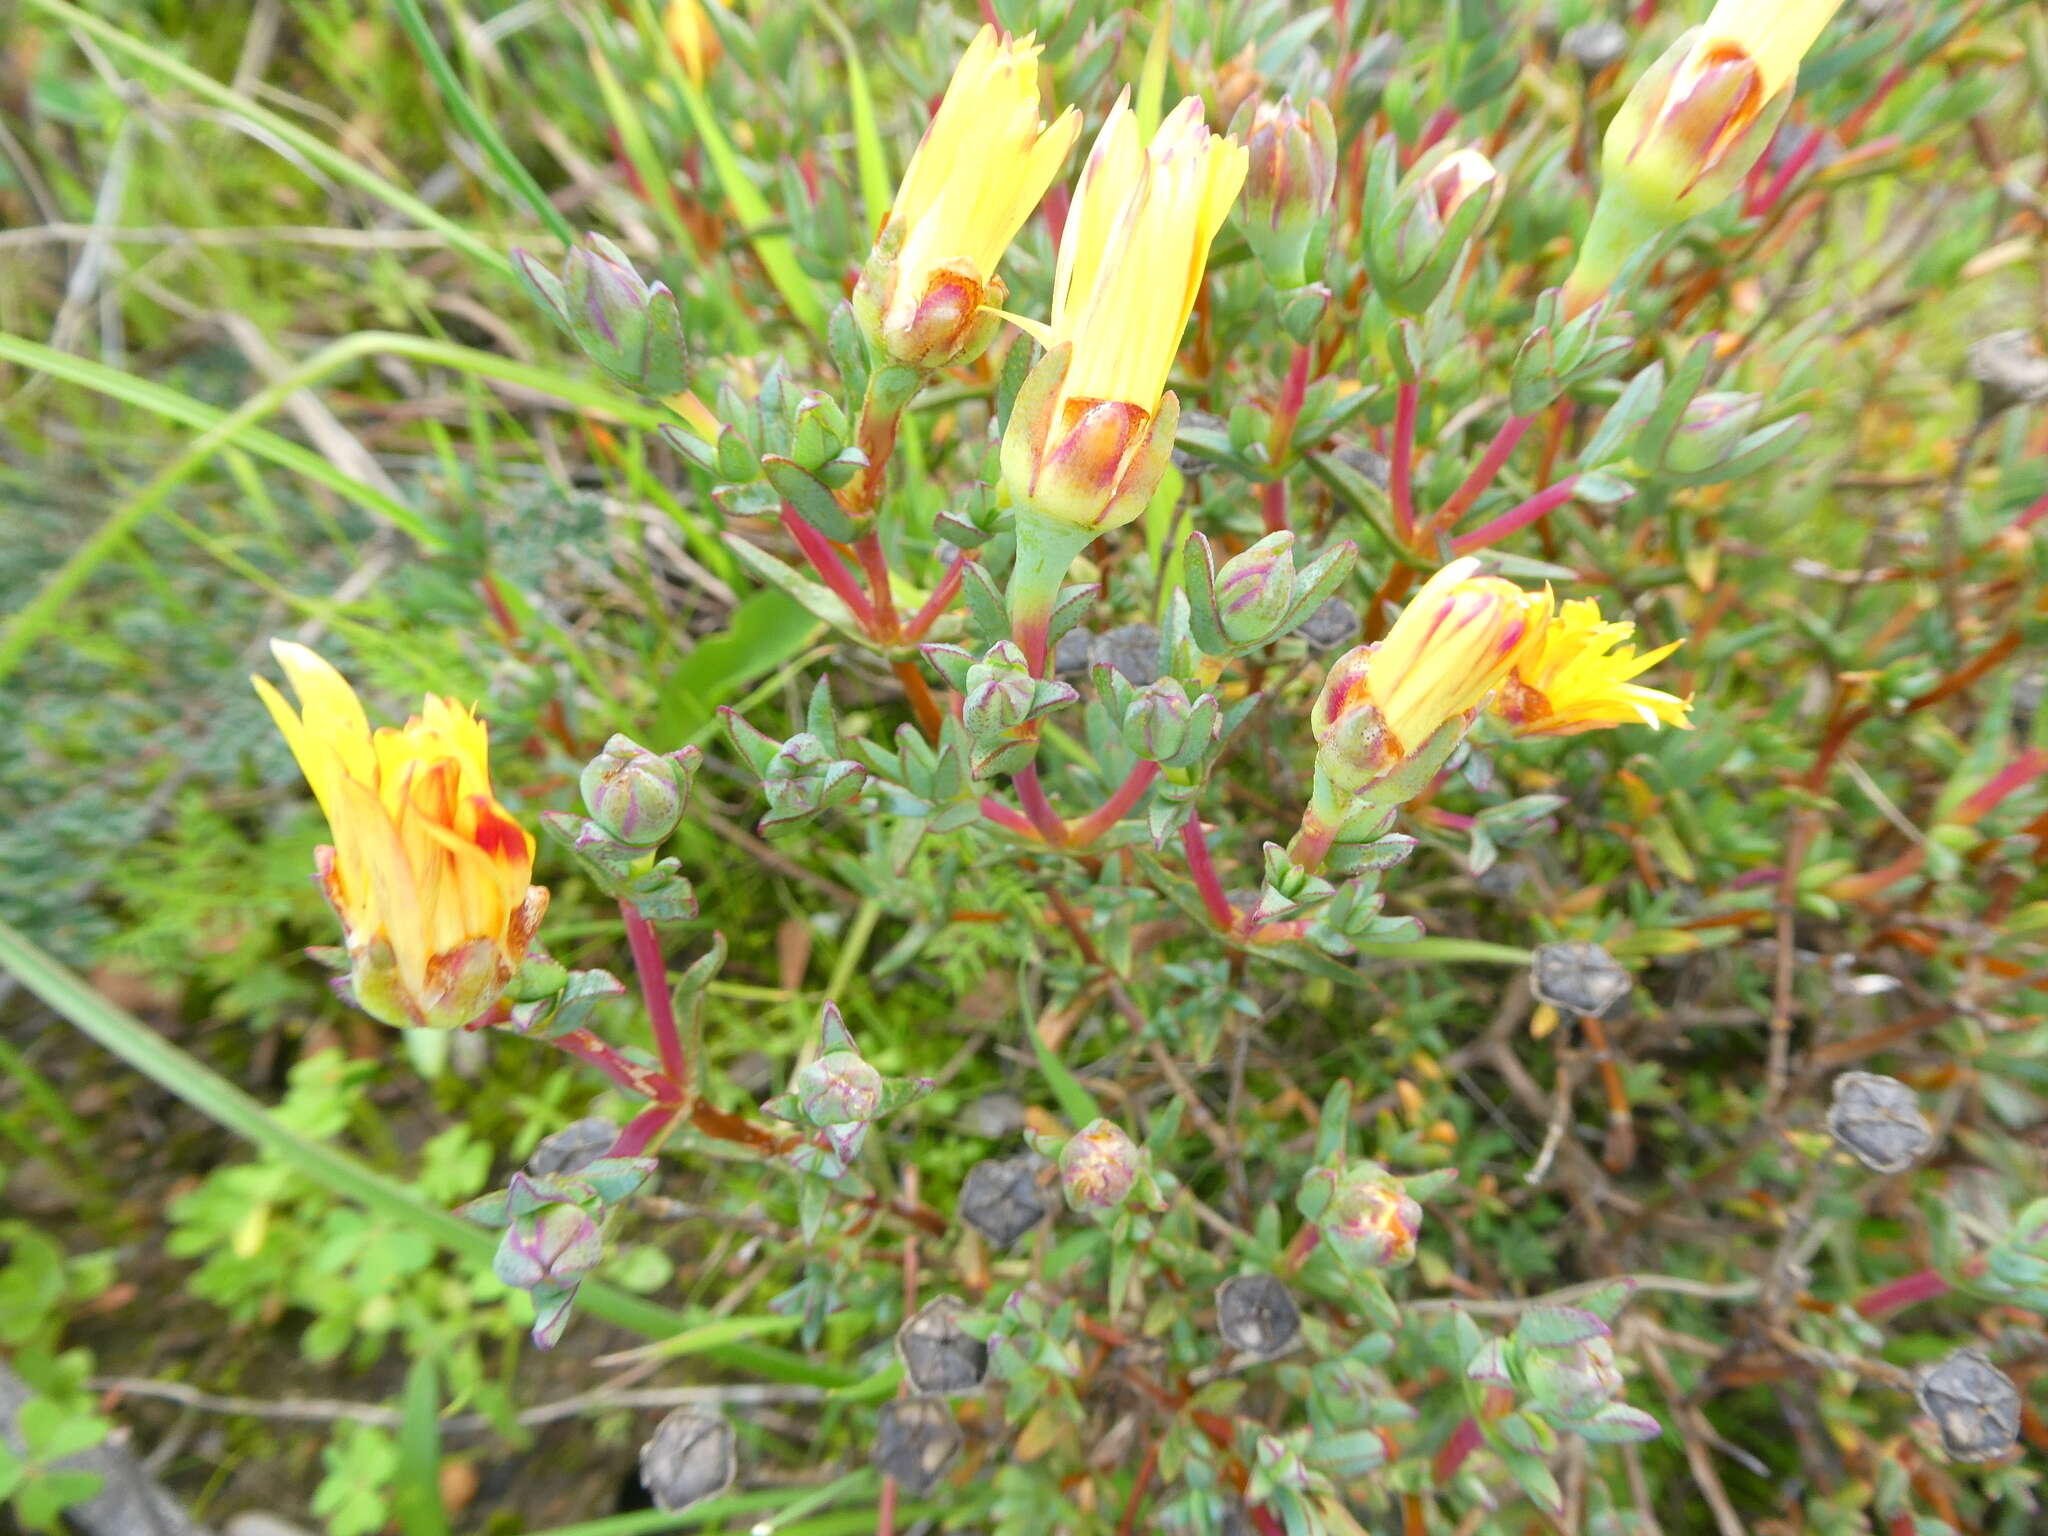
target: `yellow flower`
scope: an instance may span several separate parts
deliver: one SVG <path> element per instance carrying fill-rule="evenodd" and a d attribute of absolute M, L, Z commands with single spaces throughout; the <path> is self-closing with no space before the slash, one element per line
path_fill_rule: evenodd
<path fill-rule="evenodd" d="M 1627 641 L 1635 634 L 1633 622 L 1602 620 L 1597 602 L 1589 598 L 1565 601 L 1514 658 L 1512 668 L 1493 701 L 1493 711 L 1517 736 L 1562 736 L 1629 723 L 1672 724 L 1689 730 L 1689 701 L 1630 681 L 1678 648 L 1676 641 L 1638 657 Z"/>
<path fill-rule="evenodd" d="M 891 212 L 858 283 L 853 303 L 866 331 L 886 355 L 906 365 L 928 369 L 960 362 L 986 347 L 999 321 L 988 311 L 1000 306 L 1008 293 L 995 269 L 1026 218 L 1043 197 L 1079 135 L 1081 119 L 1071 107 L 1048 127 L 1041 119 L 1037 48 L 1029 35 L 1013 41 L 984 26 L 965 52 L 899 186 Z"/>
<path fill-rule="evenodd" d="M 251 679 L 294 754 L 329 823 L 335 844 L 317 851 L 321 888 L 343 925 L 354 1002 L 380 1021 L 402 1027 L 454 1028 L 473 1023 L 499 999 L 523 958 L 548 902 L 546 889 L 530 885 L 535 842 L 493 797 L 488 771 L 486 727 L 464 706 L 431 695 L 405 727 L 371 729 L 357 695 L 339 672 L 308 648 L 277 640 L 271 647 L 300 701 L 296 713 L 267 680 Z"/>
<path fill-rule="evenodd" d="M 1611 121 L 1603 140 L 1601 195 L 1564 293 L 1567 313 L 1577 314 L 1609 289 L 1632 254 L 1663 230 L 1723 202 L 1759 159 L 1789 106 L 1800 63 L 1841 4 L 1841 0 L 1719 0 L 1704 24 L 1685 33 L 1638 79 Z"/>
<path fill-rule="evenodd" d="M 1531 594 L 1501 578 L 1477 576 L 1479 561 L 1465 557 L 1443 568 L 1415 595 L 1382 643 L 1355 648 L 1334 664 L 1310 716 L 1321 764 L 1338 787 L 1355 791 L 1418 752 L 1444 724 L 1467 717 L 1505 677 L 1519 650 L 1549 615 L 1550 594 Z"/>
<path fill-rule="evenodd" d="M 670 0 L 663 17 L 663 31 L 690 79 L 701 87 L 722 56 L 723 50 L 721 39 L 701 0 Z"/>
<path fill-rule="evenodd" d="M 1800 64 L 1843 0 L 1719 0 L 1702 27 L 1693 51 L 1695 59 L 1712 55 L 1718 45 L 1726 45 L 1750 58 L 1756 66 L 1762 95 L 1767 99 L 1794 81 Z"/>
<path fill-rule="evenodd" d="M 1097 530 L 1136 518 L 1163 470 L 1178 417 L 1178 403 L 1165 384 L 1202 282 L 1211 245 L 1246 177 L 1245 148 L 1207 130 L 1200 101 L 1189 97 L 1161 124 L 1149 148 L 1142 148 L 1126 94 L 1114 106 L 1091 151 L 1061 240 L 1050 325 L 1014 318 L 1050 349 L 1019 394 L 1002 446 L 1002 471 L 1013 497 L 1056 521 Z"/>

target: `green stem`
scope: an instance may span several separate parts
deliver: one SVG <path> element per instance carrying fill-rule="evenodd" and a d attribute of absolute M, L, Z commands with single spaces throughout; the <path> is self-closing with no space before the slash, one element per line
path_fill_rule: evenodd
<path fill-rule="evenodd" d="M 1566 317 L 1576 316 L 1610 292 L 1636 254 L 1656 239 L 1667 225 L 1628 194 L 1621 183 L 1612 183 L 1602 188 L 1591 223 L 1580 245 L 1574 268 L 1564 284 L 1563 297 Z"/>
<path fill-rule="evenodd" d="M 1064 579 L 1074 560 L 1095 540 L 1096 530 L 1053 519 L 1025 505 L 1014 510 L 1017 545 L 1015 561 L 1010 574 L 1007 597 L 1013 638 L 1023 651 L 1033 676 L 1047 676 L 1050 620 Z"/>

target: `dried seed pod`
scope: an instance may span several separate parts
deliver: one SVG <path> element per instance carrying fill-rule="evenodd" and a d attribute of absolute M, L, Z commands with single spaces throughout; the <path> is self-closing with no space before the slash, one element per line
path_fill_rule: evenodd
<path fill-rule="evenodd" d="M 1589 76 L 1598 74 L 1627 55 L 1630 36 L 1622 26 L 1610 20 L 1599 20 L 1573 27 L 1563 35 L 1561 46 L 1563 53 Z"/>
<path fill-rule="evenodd" d="M 959 1216 L 998 1246 L 1006 1248 L 1039 1225 L 1047 1213 L 1047 1206 L 1036 1181 L 1040 1160 L 1034 1154 L 1008 1159 L 987 1159 L 973 1166 L 963 1184 L 959 1201 Z"/>
<path fill-rule="evenodd" d="M 1300 1318 L 1298 1307 L 1287 1287 L 1275 1277 L 1263 1274 L 1246 1274 L 1228 1279 L 1216 1292 L 1217 1326 L 1223 1341 L 1233 1349 L 1264 1355 L 1279 1353 L 1293 1342 L 1299 1330 Z"/>
<path fill-rule="evenodd" d="M 1903 1171 L 1923 1156 L 1933 1144 L 1934 1132 L 1911 1089 L 1893 1077 L 1853 1070 L 1834 1079 L 1826 1124 L 1837 1143 L 1873 1171 L 1889 1174 Z"/>
<path fill-rule="evenodd" d="M 894 1477 L 905 1491 L 920 1496 L 934 1485 L 961 1448 L 963 1436 L 951 1412 L 940 1399 L 912 1397 L 895 1399 L 885 1404 L 879 1413 L 872 1462 L 885 1475 Z"/>
<path fill-rule="evenodd" d="M 1565 942 L 1542 945 L 1536 950 L 1530 976 L 1533 995 L 1539 1001 L 1569 1013 L 1604 1017 L 1627 996 L 1633 985 L 1630 973 L 1600 946 L 1586 942 Z"/>
<path fill-rule="evenodd" d="M 968 1310 L 956 1295 L 936 1296 L 902 1325 L 896 1336 L 896 1349 L 912 1387 L 922 1395 L 949 1395 L 970 1391 L 982 1385 L 989 1365 L 988 1343 L 967 1333 L 959 1322 Z"/>
<path fill-rule="evenodd" d="M 2018 1440 L 2022 1400 L 2014 1383 L 1978 1350 L 1964 1347 L 1922 1372 L 1915 1387 L 1918 1403 L 1937 1428 L 1947 1454 L 1958 1461 L 1975 1462 L 1995 1460 L 2010 1452 Z"/>
<path fill-rule="evenodd" d="M 1333 596 L 1318 607 L 1301 623 L 1297 632 L 1311 651 L 1326 652 L 1348 646 L 1356 640 L 1361 620 L 1358 611 L 1342 598 Z"/>
<path fill-rule="evenodd" d="M 736 1476 L 736 1442 L 732 1428 L 723 1418 L 690 1409 L 678 1409 L 665 1417 L 642 1448 L 639 1460 L 641 1481 L 659 1510 L 679 1510 L 725 1491 Z"/>
<path fill-rule="evenodd" d="M 2048 357 L 2043 356 L 2027 333 L 2018 329 L 1991 334 L 1971 346 L 1968 356 L 1968 371 L 1981 390 L 1980 410 L 1989 417 L 2016 406 L 2032 404 L 2048 398 Z"/>
<path fill-rule="evenodd" d="M 536 1177 L 572 1175 L 604 1155 L 617 1140 L 618 1128 L 610 1119 L 594 1116 L 580 1119 L 545 1137 L 536 1146 L 525 1167 L 527 1173 Z"/>

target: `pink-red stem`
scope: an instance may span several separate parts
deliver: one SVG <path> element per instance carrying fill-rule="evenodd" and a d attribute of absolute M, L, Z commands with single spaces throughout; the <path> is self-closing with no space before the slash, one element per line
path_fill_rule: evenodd
<path fill-rule="evenodd" d="M 1039 831 L 1025 815 L 991 796 L 984 796 L 979 803 L 983 817 L 1016 835 L 1036 840 L 1040 837 Z"/>
<path fill-rule="evenodd" d="M 1458 1426 L 1439 1451 L 1432 1465 L 1433 1480 L 1437 1486 L 1442 1487 L 1454 1476 L 1471 1453 L 1483 1443 L 1484 1435 L 1478 1419 L 1468 1416 Z"/>
<path fill-rule="evenodd" d="M 663 1071 L 678 1087 L 677 1099 L 687 1097 L 693 1070 L 683 1051 L 660 942 L 653 926 L 632 902 L 622 900 L 619 904 Z"/>
<path fill-rule="evenodd" d="M 849 609 L 864 629 L 872 633 L 877 625 L 875 611 L 853 574 L 828 540 L 785 503 L 781 515 L 782 525 L 802 550 L 821 580 Z"/>
<path fill-rule="evenodd" d="M 914 642 L 921 639 L 940 615 L 947 610 L 960 589 L 969 558 L 965 552 L 957 554 L 928 599 L 917 611 L 903 630 L 903 639 Z"/>
<path fill-rule="evenodd" d="M 1022 807 L 1031 824 L 1048 843 L 1058 846 L 1065 841 L 1065 825 L 1053 808 L 1041 784 L 1035 763 L 1028 764 L 1014 775 L 1014 781 Z"/>
<path fill-rule="evenodd" d="M 1070 824 L 1066 829 L 1066 840 L 1070 846 L 1084 846 L 1094 841 L 1115 826 L 1140 800 L 1158 776 L 1160 764 L 1142 760 L 1132 769 L 1123 782 L 1104 804 L 1089 815 Z"/>
<path fill-rule="evenodd" d="M 1415 522 L 1412 489 L 1412 471 L 1415 443 L 1416 418 L 1419 399 L 1419 386 L 1415 381 L 1401 383 L 1397 396 L 1392 448 L 1389 467 L 1389 492 L 1397 536 L 1404 544 L 1412 540 Z"/>
<path fill-rule="evenodd" d="M 622 1158 L 639 1156 L 651 1145 L 663 1138 L 680 1119 L 682 1112 L 676 1105 L 658 1104 L 641 1111 L 621 1132 L 605 1156 Z"/>
<path fill-rule="evenodd" d="M 1182 843 L 1189 870 L 1211 920 L 1225 932 L 1234 929 L 1238 917 L 1222 887 L 1213 863 L 1205 834 L 1197 816 L 1191 815 L 1182 827 Z"/>
<path fill-rule="evenodd" d="M 680 1104 L 681 1094 L 677 1084 L 655 1069 L 634 1062 L 586 1029 L 579 1029 L 554 1038 L 552 1043 L 567 1053 L 597 1068 L 628 1093 L 661 1104 Z"/>
<path fill-rule="evenodd" d="M 1536 418 L 1532 415 L 1510 417 L 1501 427 L 1477 464 L 1457 490 L 1434 515 L 1426 531 L 1431 536 L 1454 528 L 1457 521 L 1492 483 Z"/>
<path fill-rule="evenodd" d="M 1855 1311 L 1865 1319 L 1875 1321 L 1892 1315 L 1922 1301 L 1934 1299 L 1948 1293 L 1952 1288 L 1949 1281 L 1934 1269 L 1924 1269 L 1866 1293 L 1855 1304 Z"/>
<path fill-rule="evenodd" d="M 1534 523 L 1572 498 L 1579 476 L 1572 475 L 1529 498 L 1517 506 L 1453 541 L 1452 551 L 1461 556 L 1483 549 Z"/>

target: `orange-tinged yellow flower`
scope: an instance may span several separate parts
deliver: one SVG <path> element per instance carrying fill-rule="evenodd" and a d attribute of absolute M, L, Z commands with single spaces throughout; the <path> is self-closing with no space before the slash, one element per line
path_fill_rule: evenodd
<path fill-rule="evenodd" d="M 1187 98 L 1162 122 L 1149 147 L 1142 147 L 1126 95 L 1114 105 L 1090 153 L 1061 239 L 1050 324 L 1017 320 L 1050 349 L 1019 394 L 1002 447 L 1002 468 L 1013 497 L 1056 521 L 1100 530 L 1135 519 L 1163 469 L 1178 416 L 1178 402 L 1165 386 L 1204 276 L 1210 247 L 1246 177 L 1246 149 L 1206 128 L 1199 98 Z"/>
<path fill-rule="evenodd" d="M 1027 217 L 1043 197 L 1079 135 L 1080 115 L 1071 107 L 1048 127 L 1041 118 L 1037 47 L 1030 36 L 1012 40 L 985 26 L 970 43 L 905 173 L 887 221 L 863 272 L 854 297 L 855 311 L 881 351 L 899 363 L 927 369 L 956 363 L 985 347 L 999 322 L 990 310 L 1003 304 L 1007 292 L 995 269 Z"/>
<path fill-rule="evenodd" d="M 1360 646 L 1335 662 L 1310 716 L 1321 764 L 1337 787 L 1355 791 L 1416 753 L 1441 727 L 1476 710 L 1505 677 L 1520 648 L 1549 615 L 1549 594 L 1532 594 L 1501 578 L 1478 576 L 1479 561 L 1465 557 L 1446 566 L 1425 583 L 1378 646 Z"/>
<path fill-rule="evenodd" d="M 1799 66 L 1843 0 L 1719 0 L 1703 25 L 1693 56 L 1711 55 L 1716 43 L 1734 47 L 1755 62 L 1764 98 L 1769 98 L 1794 81 Z"/>
<path fill-rule="evenodd" d="M 354 1002 L 380 1021 L 403 1027 L 456 1028 L 476 1021 L 500 998 L 522 960 L 547 904 L 547 890 L 530 884 L 535 842 L 494 798 L 489 778 L 486 728 L 467 707 L 430 695 L 403 728 L 371 728 L 357 695 L 340 673 L 309 648 L 275 640 L 271 648 L 300 702 L 296 712 L 265 678 L 251 679 L 293 752 L 328 821 L 335 842 L 317 853 L 320 886 L 343 925 Z"/>
<path fill-rule="evenodd" d="M 1519 651 L 1491 706 L 1494 713 L 1518 736 L 1561 736 L 1630 723 L 1671 724 L 1688 730 L 1690 701 L 1631 681 L 1678 648 L 1676 641 L 1639 656 L 1628 642 L 1636 629 L 1632 622 L 1602 620 L 1596 600 L 1577 599 L 1564 602 Z"/>
<path fill-rule="evenodd" d="M 663 17 L 663 30 L 668 41 L 690 79 L 701 87 L 724 53 L 722 41 L 701 0 L 670 0 Z"/>

